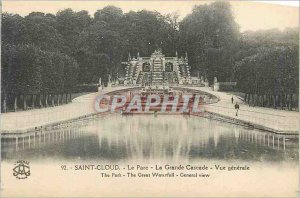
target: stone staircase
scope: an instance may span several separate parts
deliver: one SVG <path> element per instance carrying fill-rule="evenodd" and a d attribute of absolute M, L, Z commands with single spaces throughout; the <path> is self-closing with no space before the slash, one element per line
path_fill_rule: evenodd
<path fill-rule="evenodd" d="M 129 80 L 130 76 L 131 68 L 131 64 L 127 64 L 126 68 L 124 69 L 126 70 L 125 75 L 126 80 Z"/>
<path fill-rule="evenodd" d="M 137 80 L 138 78 L 137 63 L 133 64 L 128 64 L 126 68 L 126 72 L 125 76 L 128 81 L 133 80 Z"/>
<path fill-rule="evenodd" d="M 134 81 L 137 81 L 138 76 L 138 72 L 139 73 L 137 69 L 138 68 L 138 64 L 140 63 L 136 63 L 134 66 L 133 73 L 132 72 L 132 77 Z"/>
<path fill-rule="evenodd" d="M 151 85 L 152 79 L 152 72 L 139 72 L 139 74 L 137 78 L 137 84 L 142 85 L 148 86 Z"/>
<path fill-rule="evenodd" d="M 152 81 L 152 85 L 161 85 L 163 82 L 163 70 L 162 61 L 159 57 L 159 59 L 155 59 L 153 63 Z"/>
<path fill-rule="evenodd" d="M 141 72 L 139 72 L 137 79 L 137 84 L 142 84 L 143 82 L 142 83 L 143 79 L 143 73 Z"/>
<path fill-rule="evenodd" d="M 190 78 L 190 69 L 188 65 L 186 64 L 180 64 L 179 66 L 180 76 L 181 78 L 188 79 Z"/>
<path fill-rule="evenodd" d="M 174 71 L 172 72 L 164 72 L 164 77 L 163 75 L 164 79 L 164 83 L 169 84 L 178 84 L 179 80 L 176 72 Z"/>

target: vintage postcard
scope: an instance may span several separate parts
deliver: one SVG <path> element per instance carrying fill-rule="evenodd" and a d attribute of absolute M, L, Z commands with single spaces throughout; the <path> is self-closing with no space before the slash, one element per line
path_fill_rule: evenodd
<path fill-rule="evenodd" d="M 299 197 L 299 1 L 294 1 L 173 1 L 83 1 L 79 0 L 43 1 L 3 0 L 2 4 L 1 27 L 1 197 Z"/>

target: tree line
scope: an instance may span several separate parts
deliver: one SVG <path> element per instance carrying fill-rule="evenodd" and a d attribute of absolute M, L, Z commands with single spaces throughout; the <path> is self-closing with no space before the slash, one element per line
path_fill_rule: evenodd
<path fill-rule="evenodd" d="M 144 10 L 125 13 L 119 8 L 112 6 L 108 6 L 95 12 L 92 17 L 87 11 L 76 12 L 70 9 L 66 9 L 58 12 L 54 15 L 40 12 L 33 12 L 22 18 L 19 14 L 2 13 L 2 65 L 1 70 L 2 80 L 2 110 L 6 108 L 16 110 L 19 106 L 26 109 L 29 102 L 31 107 L 38 107 L 54 105 L 64 102 L 69 102 L 69 93 L 73 92 L 77 85 L 90 84 L 96 84 L 100 76 L 105 84 L 108 79 L 108 73 L 113 77 L 124 75 L 125 71 L 121 61 L 126 61 L 129 52 L 134 58 L 139 51 L 140 56 L 149 56 L 155 49 L 160 48 L 166 56 L 175 56 L 175 52 L 183 56 L 187 51 L 193 76 L 203 75 L 212 83 L 213 77 L 217 77 L 219 81 L 237 81 L 239 91 L 245 93 L 245 99 L 252 104 L 264 106 L 290 105 L 291 108 L 297 106 L 295 101 L 298 94 L 298 33 L 298 29 L 288 29 L 284 31 L 271 30 L 272 34 L 268 31 L 248 32 L 240 33 L 238 25 L 235 21 L 229 2 L 214 2 L 206 5 L 195 6 L 191 13 L 179 21 L 179 16 L 175 13 L 163 15 L 158 12 Z"/>
<path fill-rule="evenodd" d="M 273 30 L 250 32 L 245 32 L 240 39 L 240 47 L 239 52 L 236 56 L 236 61 L 234 66 L 235 76 L 238 83 L 239 90 L 245 94 L 244 100 L 252 106 L 276 107 L 285 108 L 291 110 L 294 108 L 298 108 L 299 82 L 299 33 L 298 29 L 294 29 L 288 28 L 283 31 Z"/>

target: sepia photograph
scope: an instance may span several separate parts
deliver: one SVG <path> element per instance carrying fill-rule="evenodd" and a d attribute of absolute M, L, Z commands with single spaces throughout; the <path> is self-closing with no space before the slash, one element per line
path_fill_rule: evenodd
<path fill-rule="evenodd" d="M 136 1 L 72 0 L 3 0 L 1 4 L 1 110 L 0 118 L 1 156 L 0 197 L 299 197 L 299 1 L 187 0 Z"/>

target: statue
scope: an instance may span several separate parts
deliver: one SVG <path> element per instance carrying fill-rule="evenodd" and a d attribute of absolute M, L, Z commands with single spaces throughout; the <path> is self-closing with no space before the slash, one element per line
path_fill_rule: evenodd
<path fill-rule="evenodd" d="M 159 48 L 160 49 L 155 50 L 153 54 L 156 55 L 161 55 L 162 54 L 162 50 Z"/>
<path fill-rule="evenodd" d="M 118 85 L 119 83 L 119 77 L 117 72 L 116 75 L 115 84 Z"/>
<path fill-rule="evenodd" d="M 217 83 L 217 77 L 214 77 L 214 83 Z"/>
<path fill-rule="evenodd" d="M 102 78 L 100 77 L 98 82 L 99 84 L 98 83 L 99 87 L 98 85 L 98 91 L 103 90 L 104 86 L 102 83 Z"/>
<path fill-rule="evenodd" d="M 108 83 L 111 83 L 111 75 L 109 73 L 108 78 Z"/>
<path fill-rule="evenodd" d="M 128 61 L 131 61 L 131 55 L 129 51 L 128 57 Z"/>
<path fill-rule="evenodd" d="M 100 76 L 99 81 L 99 86 L 103 85 L 102 84 L 102 80 Z"/>
<path fill-rule="evenodd" d="M 112 87 L 111 76 L 109 73 L 108 78 L 108 87 Z"/>
<path fill-rule="evenodd" d="M 214 81 L 213 88 L 214 91 L 219 91 L 219 83 L 217 81 L 217 77 L 214 77 Z"/>

